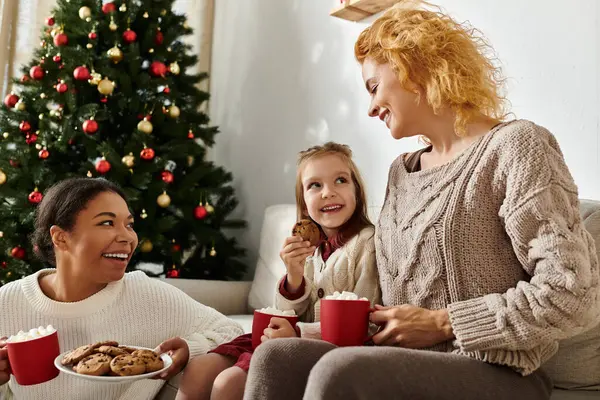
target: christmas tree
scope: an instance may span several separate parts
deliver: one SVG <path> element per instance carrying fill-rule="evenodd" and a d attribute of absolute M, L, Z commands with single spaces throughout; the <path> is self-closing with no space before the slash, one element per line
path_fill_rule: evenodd
<path fill-rule="evenodd" d="M 58 0 L 52 15 L 47 18 L 40 45 L 30 63 L 22 68 L 23 76 L 14 80 L 12 90 L 5 98 L 0 113 L 0 285 L 46 267 L 37 261 L 28 239 L 32 231 L 36 205 L 42 200 L 45 190 L 61 179 L 76 176 L 103 177 L 119 184 L 127 193 L 133 213 L 140 244 L 130 268 L 141 262 L 160 264 L 168 277 L 216 279 L 240 279 L 247 267 L 239 260 L 245 253 L 235 240 L 224 234 L 224 230 L 244 227 L 244 221 L 227 218 L 237 205 L 230 173 L 205 160 L 206 149 L 213 145 L 218 129 L 209 125 L 208 116 L 200 109 L 209 96 L 196 85 L 208 75 L 186 73 L 186 69 L 197 64 L 197 57 L 181 39 L 192 32 L 184 16 L 172 12 L 173 0 L 119 0 L 112 2 L 97 0 Z"/>

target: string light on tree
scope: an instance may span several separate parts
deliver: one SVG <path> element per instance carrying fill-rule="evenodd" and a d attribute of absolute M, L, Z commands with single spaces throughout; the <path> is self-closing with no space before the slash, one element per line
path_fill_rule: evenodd
<path fill-rule="evenodd" d="M 148 215 L 145 209 L 142 209 L 142 211 L 140 215 L 140 216 L 142 219 L 146 219 L 148 216 Z"/>

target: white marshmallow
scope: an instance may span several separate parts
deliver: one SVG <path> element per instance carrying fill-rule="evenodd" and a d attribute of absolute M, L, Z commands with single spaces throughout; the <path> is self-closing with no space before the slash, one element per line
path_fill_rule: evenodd
<path fill-rule="evenodd" d="M 45 328 L 41 326 L 37 328 L 31 328 L 28 332 L 20 331 L 15 335 L 10 336 L 7 341 L 7 343 L 13 343 L 22 342 L 39 338 L 53 334 L 57 330 L 51 325 L 49 325 Z"/>
<path fill-rule="evenodd" d="M 344 291 L 341 293 L 337 291 L 335 291 L 332 295 L 326 296 L 325 299 L 330 300 L 355 300 L 368 301 L 368 299 L 364 297 L 363 298 L 359 298 L 355 293 L 351 292 Z"/>
<path fill-rule="evenodd" d="M 256 311 L 261 313 L 266 314 L 277 316 L 296 316 L 295 310 L 287 310 L 283 311 L 273 307 L 267 307 Z"/>

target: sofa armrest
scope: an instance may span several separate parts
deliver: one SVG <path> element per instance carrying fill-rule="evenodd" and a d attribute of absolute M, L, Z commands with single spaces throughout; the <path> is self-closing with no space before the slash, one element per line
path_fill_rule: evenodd
<path fill-rule="evenodd" d="M 246 314 L 248 311 L 248 297 L 252 282 L 248 281 L 224 281 L 206 280 L 184 279 L 174 279 L 162 278 L 160 279 L 178 288 L 200 303 L 213 308 L 225 315 Z"/>

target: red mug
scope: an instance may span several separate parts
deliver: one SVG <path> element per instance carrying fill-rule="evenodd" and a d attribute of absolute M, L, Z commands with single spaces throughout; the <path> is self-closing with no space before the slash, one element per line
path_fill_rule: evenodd
<path fill-rule="evenodd" d="M 255 310 L 254 313 L 252 328 L 252 346 L 254 350 L 261 342 L 261 338 L 265 329 L 270 325 L 271 318 L 275 317 L 282 318 L 288 320 L 293 327 L 295 327 L 298 320 L 298 316 L 285 316 L 268 314 Z"/>
<path fill-rule="evenodd" d="M 321 299 L 320 304 L 320 312 L 321 334 L 322 339 L 331 343 L 337 346 L 362 346 L 368 339 L 369 315 L 372 310 L 369 301 L 365 300 L 347 300 Z"/>
<path fill-rule="evenodd" d="M 11 343 L 11 342 L 6 343 L 10 368 L 10 372 L 15 378 L 18 384 L 23 386 L 40 384 L 52 380 L 58 376 L 59 371 L 54 364 L 54 360 L 59 356 L 60 351 L 57 332 L 56 331 L 49 335 L 25 341 Z"/>

